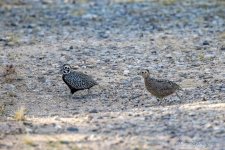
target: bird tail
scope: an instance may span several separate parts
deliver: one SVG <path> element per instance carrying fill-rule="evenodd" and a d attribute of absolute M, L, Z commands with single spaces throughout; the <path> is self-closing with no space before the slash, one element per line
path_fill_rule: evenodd
<path fill-rule="evenodd" d="M 99 85 L 99 83 L 95 81 L 94 83 L 95 85 Z"/>
<path fill-rule="evenodd" d="M 178 84 L 177 86 L 177 90 L 184 91 Z"/>
<path fill-rule="evenodd" d="M 177 89 L 181 91 L 183 91 L 183 90 L 178 84 L 178 88 Z"/>

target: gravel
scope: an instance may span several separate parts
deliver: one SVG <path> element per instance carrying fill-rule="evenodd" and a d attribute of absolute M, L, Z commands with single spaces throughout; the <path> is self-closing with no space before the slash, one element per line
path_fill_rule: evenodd
<path fill-rule="evenodd" d="M 223 1 L 202 0 L 196 1 L 192 0 L 176 1 L 163 0 L 153 1 L 106 0 L 100 1 L 95 0 L 89 1 L 84 0 L 72 1 L 51 0 L 35 1 L 29 0 L 17 1 L 6 0 L 0 3 L 0 87 L 1 109 L 5 108 L 0 113 L 0 149 L 27 149 L 31 147 L 35 149 L 60 147 L 60 149 L 150 149 L 224 149 L 225 130 L 224 125 L 225 119 L 225 83 L 224 79 L 225 75 L 224 43 L 225 33 L 225 5 Z M 185 90 L 178 93 L 182 97 L 181 101 L 174 95 L 167 97 L 160 106 L 155 98 L 145 90 L 142 78 L 137 74 L 141 68 L 150 69 L 152 77 L 169 79 L 180 85 Z M 71 99 L 69 88 L 63 83 L 59 67 L 66 63 L 70 64 L 75 69 L 91 75 L 100 84 L 92 89 L 89 95 L 87 91 L 78 91 Z M 14 120 L 15 111 L 22 106 L 26 108 L 26 119 L 24 123 Z M 15 66 L 16 74 L 3 77 L 6 64 L 11 64 Z"/>

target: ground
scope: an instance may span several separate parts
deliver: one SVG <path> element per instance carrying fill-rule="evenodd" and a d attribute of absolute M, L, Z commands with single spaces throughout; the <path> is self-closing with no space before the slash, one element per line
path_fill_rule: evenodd
<path fill-rule="evenodd" d="M 168 149 L 224 149 L 225 145 L 225 71 L 225 1 L 221 0 L 157 0 L 101 0 L 52 1 L 48 0 L 37 1 L 27 0 L 6 0 L 0 2 L 0 83 L 0 149 L 71 149 L 78 150 L 83 149 L 100 150 L 113 149 L 117 150 Z M 149 69 L 152 77 L 172 80 L 181 86 L 184 90 L 178 92 L 182 99 L 172 95 L 163 100 L 161 104 L 157 102 L 156 98 L 146 91 L 142 78 L 137 73 L 143 68 Z M 75 69 L 91 75 L 99 84 L 91 89 L 91 93 L 80 91 L 70 97 L 70 90 L 62 80 L 60 68 L 64 63 L 69 64 Z"/>

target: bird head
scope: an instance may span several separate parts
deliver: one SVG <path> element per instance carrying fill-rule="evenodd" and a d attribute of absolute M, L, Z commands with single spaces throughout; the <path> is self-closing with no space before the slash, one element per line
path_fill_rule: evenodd
<path fill-rule="evenodd" d="M 149 70 L 148 69 L 144 69 L 140 71 L 139 74 L 140 75 L 144 78 L 148 78 L 150 74 Z"/>
<path fill-rule="evenodd" d="M 61 69 L 61 72 L 64 74 L 69 74 L 71 71 L 71 66 L 68 64 L 64 64 Z"/>

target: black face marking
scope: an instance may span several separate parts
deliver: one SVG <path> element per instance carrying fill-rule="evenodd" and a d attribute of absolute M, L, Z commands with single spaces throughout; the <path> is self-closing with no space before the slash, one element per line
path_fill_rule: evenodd
<path fill-rule="evenodd" d="M 71 70 L 71 69 L 70 65 L 64 64 L 63 66 L 62 73 L 65 74 L 69 74 Z"/>
<path fill-rule="evenodd" d="M 63 70 L 63 74 L 68 74 L 69 72 L 69 70 Z"/>
<path fill-rule="evenodd" d="M 64 68 L 65 70 L 71 68 L 68 66 L 64 66 Z"/>

